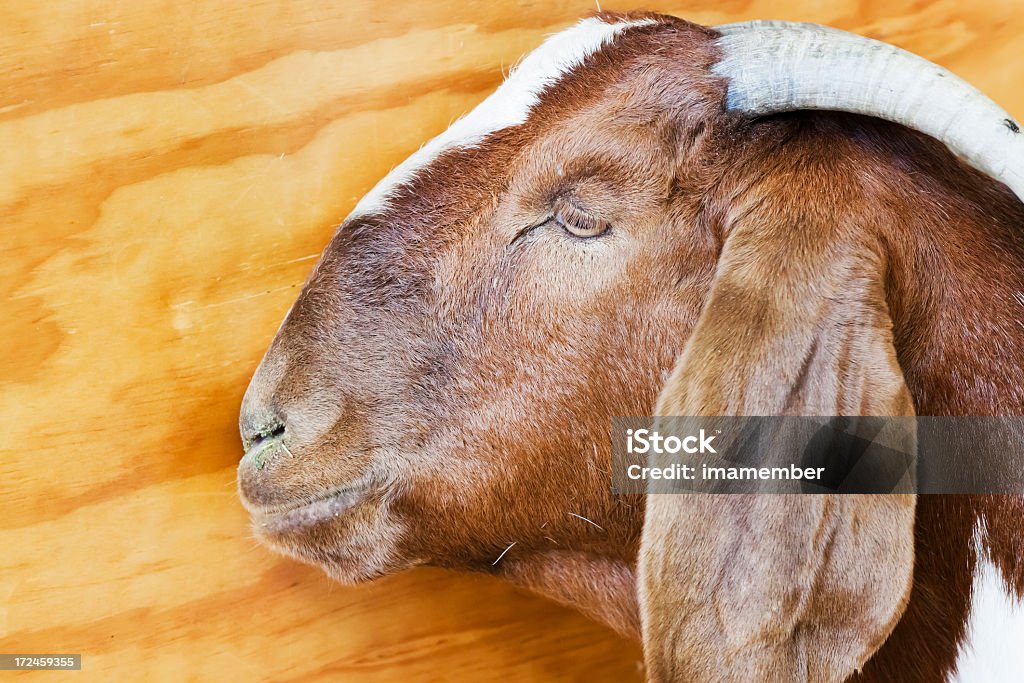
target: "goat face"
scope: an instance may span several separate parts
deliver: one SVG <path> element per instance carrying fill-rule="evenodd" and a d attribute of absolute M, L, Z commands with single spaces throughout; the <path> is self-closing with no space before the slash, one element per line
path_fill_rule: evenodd
<path fill-rule="evenodd" d="M 453 128 L 486 132 L 437 143 L 419 154 L 433 158 L 375 191 L 338 230 L 264 357 L 244 398 L 240 429 L 248 451 L 239 468 L 239 486 L 259 537 L 280 550 L 321 566 L 339 580 L 356 581 L 422 563 L 488 570 L 504 549 L 516 544 L 497 569 L 539 554 L 567 549 L 635 559 L 643 512 L 642 501 L 609 494 L 607 430 L 612 415 L 648 414 L 694 320 L 711 279 L 720 240 L 699 201 L 701 177 L 690 158 L 710 134 L 706 121 L 724 93 L 706 67 L 714 60 L 705 29 L 675 20 L 663 26 L 658 60 L 646 26 L 593 18 L 540 48 L 561 63 L 558 83 L 545 86 L 544 59 L 530 57 L 494 97 Z M 502 127 L 487 119 L 516 109 L 525 92 L 537 94 L 520 123 Z M 624 29 L 634 33 L 628 43 L 601 44 Z M 663 37 L 667 28 L 678 35 L 667 49 Z"/>

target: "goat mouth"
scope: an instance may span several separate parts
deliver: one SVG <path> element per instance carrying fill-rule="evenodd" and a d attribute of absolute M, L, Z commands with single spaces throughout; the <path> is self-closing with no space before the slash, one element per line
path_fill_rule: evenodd
<path fill-rule="evenodd" d="M 344 489 L 295 505 L 278 507 L 273 509 L 256 511 L 254 515 L 254 521 L 261 531 L 273 534 L 281 534 L 295 531 L 339 517 L 359 502 L 361 495 L 358 490 Z"/>

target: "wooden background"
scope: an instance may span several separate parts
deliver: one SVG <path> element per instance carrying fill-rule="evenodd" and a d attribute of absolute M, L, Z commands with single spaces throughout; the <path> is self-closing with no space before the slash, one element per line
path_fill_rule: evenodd
<path fill-rule="evenodd" d="M 580 616 L 491 580 L 424 569 L 353 589 L 332 585 L 316 571 L 275 557 L 252 541 L 235 493 L 234 474 L 240 451 L 236 423 L 239 401 L 256 363 L 338 220 L 387 170 L 485 96 L 517 57 L 594 6 L 587 2 L 239 0 L 188 3 L 177 0 L 5 0 L 0 9 L 0 652 L 83 653 L 82 679 L 428 681 L 639 681 L 639 649 Z M 741 2 L 676 0 L 645 5 L 709 24 L 753 18 L 810 19 L 882 38 L 937 60 L 985 90 L 1019 119 L 1024 117 L 1024 9 L 1018 0 L 915 2 L 904 0 Z M 32 681 L 68 677 L 34 672 Z"/>

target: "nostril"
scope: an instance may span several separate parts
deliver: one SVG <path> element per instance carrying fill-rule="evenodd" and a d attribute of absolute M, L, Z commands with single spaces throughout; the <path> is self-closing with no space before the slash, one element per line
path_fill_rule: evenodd
<path fill-rule="evenodd" d="M 248 442 L 244 443 L 245 451 L 242 462 L 250 462 L 258 470 L 262 470 L 277 449 L 275 444 L 287 451 L 287 447 L 282 444 L 286 429 L 282 422 L 275 422 L 255 431 L 255 434 Z"/>
<path fill-rule="evenodd" d="M 283 436 L 285 429 L 284 423 L 279 422 L 275 422 L 258 430 L 253 437 L 249 439 L 245 446 L 246 451 L 250 451 L 259 447 L 265 443 L 279 437 Z"/>

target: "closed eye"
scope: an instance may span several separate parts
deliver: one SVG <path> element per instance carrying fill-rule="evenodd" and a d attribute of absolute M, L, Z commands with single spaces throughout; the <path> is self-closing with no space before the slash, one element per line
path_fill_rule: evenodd
<path fill-rule="evenodd" d="M 530 234 L 547 225 L 554 224 L 572 237 L 579 239 L 591 239 L 604 235 L 612 228 L 608 221 L 594 216 L 567 201 L 559 201 L 553 210 L 552 214 L 538 223 L 522 228 L 513 238 L 509 244 L 510 247 L 514 245 Z"/>
<path fill-rule="evenodd" d="M 610 228 L 609 222 L 589 214 L 573 204 L 560 201 L 553 214 L 552 220 L 564 230 L 574 237 L 587 239 L 598 237 L 606 233 Z"/>

